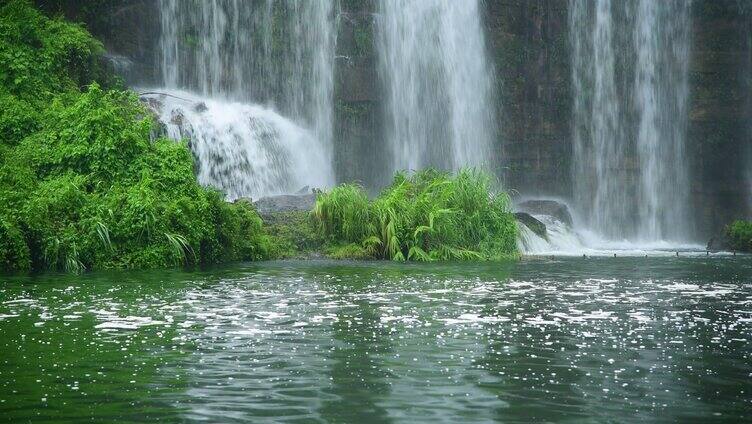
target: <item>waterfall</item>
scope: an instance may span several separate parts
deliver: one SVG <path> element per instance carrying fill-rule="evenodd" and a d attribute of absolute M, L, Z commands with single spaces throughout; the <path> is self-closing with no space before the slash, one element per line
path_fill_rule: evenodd
<path fill-rule="evenodd" d="M 687 126 L 690 2 L 682 0 L 635 0 L 626 2 L 570 0 L 570 28 L 574 98 L 573 126 L 575 198 L 581 214 L 593 229 L 609 238 L 650 241 L 687 239 L 690 233 L 688 169 L 684 146 Z"/>
<path fill-rule="evenodd" d="M 688 120 L 688 84 L 690 16 L 689 1 L 660 2 L 641 0 L 638 5 L 635 44 L 638 50 L 637 68 L 634 88 L 637 99 L 636 107 L 640 113 L 640 119 L 637 140 L 639 158 L 643 177 L 638 199 L 639 213 L 638 237 L 642 239 L 660 239 L 685 237 L 691 230 L 688 225 L 689 193 L 688 169 L 684 145 Z"/>
<path fill-rule="evenodd" d="M 280 115 L 273 110 L 256 105 L 207 99 L 179 91 L 168 91 L 163 95 L 150 98 L 153 108 L 159 111 L 160 121 L 164 123 L 168 136 L 174 139 L 187 139 L 196 161 L 197 178 L 200 184 L 220 188 L 224 191 L 228 200 L 249 196 L 291 193 L 306 185 L 321 187 L 329 183 L 330 176 L 320 164 L 329 161 L 322 150 L 302 148 L 316 143 L 314 134 Z"/>
<path fill-rule="evenodd" d="M 247 143 L 258 143 L 271 137 L 293 137 L 274 140 L 273 145 L 291 150 L 285 156 L 296 154 L 306 155 L 318 171 L 312 174 L 303 173 L 310 168 L 294 166 L 294 161 L 273 161 L 261 165 L 254 163 L 253 174 L 237 173 L 232 175 L 239 178 L 256 178 L 263 182 L 231 182 L 223 178 L 202 180 L 236 196 L 262 196 L 293 188 L 288 184 L 294 180 L 305 184 L 330 185 L 334 182 L 332 163 L 333 70 L 335 41 L 334 2 L 314 1 L 266 1 L 218 0 L 208 1 L 160 0 L 162 30 L 161 39 L 161 74 L 164 88 L 186 90 L 203 97 L 205 105 L 211 105 L 207 114 L 181 113 L 183 119 L 197 119 L 184 126 L 180 135 L 191 137 L 191 145 L 200 169 L 216 169 L 215 175 L 223 173 L 227 164 L 257 159 L 246 154 L 251 151 L 263 151 L 267 146 L 249 147 Z M 217 112 L 230 113 L 226 120 L 215 126 L 204 118 Z M 218 143 L 225 147 L 203 155 L 195 147 Z M 247 146 L 247 151 L 226 148 L 234 144 Z M 279 127 L 300 129 L 282 132 Z M 227 127 L 233 121 L 241 127 Z M 299 136 L 302 130 L 311 136 Z"/>
<path fill-rule="evenodd" d="M 415 1 L 403 0 L 380 0 L 377 44 L 380 73 L 387 97 L 385 101 L 386 133 L 393 156 L 393 170 L 415 170 L 430 166 L 453 170 L 466 165 L 481 166 L 488 162 L 492 143 L 496 134 L 494 123 L 493 80 L 490 66 L 486 59 L 485 43 L 478 1 L 428 0 Z"/>
<path fill-rule="evenodd" d="M 574 0 L 570 8 L 570 24 L 573 48 L 572 55 L 573 65 L 574 119 L 573 126 L 576 204 L 591 212 L 584 214 L 594 228 L 607 232 L 613 229 L 614 222 L 623 225 L 628 219 L 629 192 L 625 189 L 621 173 L 624 168 L 625 144 L 620 127 L 620 107 L 616 84 L 616 60 L 614 46 L 614 32 L 611 11 L 611 0 L 601 0 L 596 3 L 594 17 L 588 1 Z"/>
<path fill-rule="evenodd" d="M 744 52 L 743 63 L 740 72 L 741 88 L 745 101 L 745 110 L 748 116 L 752 116 L 752 1 L 748 0 L 738 0 L 737 4 L 739 12 L 742 18 L 742 40 Z M 752 119 L 747 119 L 746 126 L 746 138 L 747 140 L 745 150 L 747 168 L 746 172 L 747 194 L 747 216 L 752 217 Z"/>

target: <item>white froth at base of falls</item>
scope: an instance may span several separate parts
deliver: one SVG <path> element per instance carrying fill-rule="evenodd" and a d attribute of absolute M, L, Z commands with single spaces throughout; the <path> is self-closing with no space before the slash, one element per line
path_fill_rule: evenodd
<path fill-rule="evenodd" d="M 548 240 L 539 236 L 522 223 L 518 223 L 519 232 L 517 242 L 518 248 L 524 255 L 541 256 L 623 256 L 675 256 L 677 251 L 682 255 L 707 255 L 704 246 L 693 244 L 679 244 L 667 241 L 632 242 L 626 240 L 616 241 L 606 239 L 594 232 L 577 226 L 573 227 L 551 216 L 545 215 L 532 215 L 546 226 Z M 728 255 L 730 252 L 718 252 L 711 255 Z"/>
<path fill-rule="evenodd" d="M 186 139 L 196 160 L 198 181 L 203 185 L 214 187 L 224 192 L 230 201 L 244 196 L 255 199 L 264 196 L 297 192 L 303 186 L 326 188 L 334 185 L 331 154 L 322 140 L 318 140 L 311 131 L 301 127 L 270 109 L 257 105 L 202 98 L 188 92 L 173 90 L 159 90 L 164 95 L 156 95 L 160 120 L 166 127 L 168 136 L 173 139 Z"/>

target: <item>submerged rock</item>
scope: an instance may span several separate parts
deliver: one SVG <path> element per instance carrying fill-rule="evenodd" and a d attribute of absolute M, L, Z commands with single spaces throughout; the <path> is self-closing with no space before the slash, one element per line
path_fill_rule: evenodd
<path fill-rule="evenodd" d="M 572 226 L 573 224 L 573 220 L 567 206 L 560 202 L 552 200 L 531 200 L 520 203 L 518 206 L 519 210 L 530 214 L 541 215 L 547 215 L 556 218 L 567 225 Z"/>
<path fill-rule="evenodd" d="M 528 213 L 522 212 L 514 213 L 515 219 L 519 222 L 523 224 L 527 227 L 537 235 L 546 240 L 548 240 L 547 229 L 545 224 L 534 217 Z"/>

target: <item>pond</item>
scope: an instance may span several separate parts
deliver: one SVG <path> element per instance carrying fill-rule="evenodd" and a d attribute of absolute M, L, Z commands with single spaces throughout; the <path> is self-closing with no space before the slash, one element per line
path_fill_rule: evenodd
<path fill-rule="evenodd" d="M 140 271 L 0 278 L 0 420 L 19 422 L 333 422 L 366 423 L 459 422 L 740 422 L 752 411 L 752 257 L 693 257 L 526 259 L 517 263 L 443 264 L 346 263 L 321 261 L 244 264 L 192 273 L 177 271 Z"/>

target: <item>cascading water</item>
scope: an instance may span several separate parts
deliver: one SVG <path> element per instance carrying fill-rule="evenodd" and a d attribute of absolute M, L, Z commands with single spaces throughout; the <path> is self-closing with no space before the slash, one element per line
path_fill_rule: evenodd
<path fill-rule="evenodd" d="M 636 0 L 627 2 L 570 0 L 570 30 L 572 49 L 574 104 L 573 122 L 575 199 L 585 220 L 591 228 L 611 239 L 629 239 L 646 242 L 660 240 L 682 240 L 690 237 L 691 227 L 687 214 L 689 191 L 687 164 L 684 150 L 687 122 L 690 2 L 682 0 Z"/>
<path fill-rule="evenodd" d="M 689 191 L 688 168 L 684 148 L 688 118 L 688 85 L 690 12 L 688 1 L 663 1 L 641 0 L 638 5 L 635 44 L 638 50 L 635 90 L 640 120 L 637 138 L 638 153 L 641 165 L 642 178 L 638 201 L 639 215 L 638 238 L 645 239 L 685 238 L 690 230 L 687 217 Z"/>
<path fill-rule="evenodd" d="M 316 144 L 314 133 L 300 127 L 271 110 L 257 105 L 211 100 L 180 91 L 168 91 L 163 95 L 152 98 L 152 103 L 159 104 L 160 121 L 164 123 L 169 137 L 176 139 L 188 139 L 193 153 L 197 159 L 197 177 L 200 184 L 221 188 L 229 201 L 257 193 L 269 195 L 295 192 L 304 185 L 323 186 L 329 183 L 329 176 L 319 164 L 329 161 L 321 150 L 300 148 Z"/>
<path fill-rule="evenodd" d="M 268 195 L 297 189 L 293 184 L 323 186 L 333 185 L 332 152 L 333 69 L 335 37 L 334 2 L 312 1 L 259 1 L 224 0 L 204 1 L 160 0 L 162 31 L 161 40 L 163 85 L 169 90 L 189 90 L 203 97 L 208 110 L 197 112 L 183 104 L 168 102 L 162 115 L 169 117 L 179 112 L 185 122 L 179 131 L 174 128 L 173 135 L 189 137 L 199 166 L 203 173 L 202 182 L 216 186 L 232 197 Z M 306 167 L 292 159 L 300 156 L 307 157 Z"/>
<path fill-rule="evenodd" d="M 484 39 L 478 1 L 428 0 L 415 1 L 403 0 L 379 0 L 380 15 L 378 43 L 380 74 L 386 90 L 386 113 L 387 135 L 393 155 L 393 170 L 413 170 L 431 166 L 447 169 L 456 169 L 465 165 L 482 166 L 489 160 L 490 146 L 495 136 L 492 71 L 486 59 Z"/>
<path fill-rule="evenodd" d="M 683 256 L 690 255 L 695 256 L 708 254 L 702 246 L 657 240 L 650 242 L 633 243 L 628 241 L 618 241 L 605 239 L 600 235 L 586 229 L 572 227 L 554 217 L 545 215 L 535 215 L 533 216 L 545 225 L 547 238 L 541 237 L 528 228 L 523 224 L 518 223 L 519 235 L 517 244 L 519 249 L 527 255 L 536 256 L 608 256 L 615 255 L 619 257 L 638 256 L 674 256 L 679 250 Z M 713 255 L 731 255 L 731 252 L 714 252 Z"/>
<path fill-rule="evenodd" d="M 584 214 L 592 227 L 605 232 L 615 229 L 614 224 L 623 226 L 628 220 L 629 213 L 627 209 L 629 194 L 623 183 L 625 178 L 620 174 L 624 168 L 625 144 L 619 127 L 620 113 L 615 74 L 616 64 L 611 10 L 612 6 L 610 0 L 599 0 L 595 5 L 594 16 L 591 1 L 573 0 L 570 7 L 570 29 L 572 37 L 573 82 L 574 94 L 574 134 L 575 202 L 590 213 Z"/>

